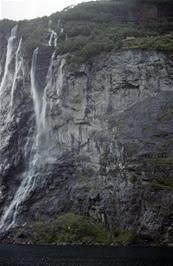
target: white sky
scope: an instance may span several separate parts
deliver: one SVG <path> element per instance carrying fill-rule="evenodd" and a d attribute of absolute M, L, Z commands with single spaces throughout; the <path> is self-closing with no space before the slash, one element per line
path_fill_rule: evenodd
<path fill-rule="evenodd" d="M 82 2 L 86 2 L 91 0 L 0 0 L 0 19 L 6 18 L 14 20 L 30 19 L 43 16 L 45 15 L 49 15 L 57 11 L 61 11 L 64 8 L 70 5 L 74 5 L 79 3 Z"/>

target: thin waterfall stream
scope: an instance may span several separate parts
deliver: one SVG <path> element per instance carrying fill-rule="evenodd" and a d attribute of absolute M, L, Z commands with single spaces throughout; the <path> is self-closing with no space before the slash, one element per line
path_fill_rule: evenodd
<path fill-rule="evenodd" d="M 49 46 L 53 46 L 56 47 L 58 38 L 57 33 L 53 30 L 49 29 L 50 35 L 50 37 L 48 43 Z"/>
<path fill-rule="evenodd" d="M 14 99 L 14 95 L 17 84 L 17 82 L 21 74 L 20 73 L 22 72 L 23 64 L 23 58 L 21 54 L 22 38 L 19 41 L 19 42 L 16 53 L 15 62 L 15 72 L 14 76 L 13 81 L 11 92 L 10 105 L 10 115 L 12 112 L 13 105 Z"/>

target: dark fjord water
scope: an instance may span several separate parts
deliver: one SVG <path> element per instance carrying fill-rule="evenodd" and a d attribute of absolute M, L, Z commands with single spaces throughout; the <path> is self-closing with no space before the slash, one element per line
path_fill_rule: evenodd
<path fill-rule="evenodd" d="M 0 246 L 0 266 L 173 266 L 173 249 L 171 248 L 131 247 L 124 248 L 116 247 L 85 247 L 77 246 L 73 247 L 67 246 L 62 247 L 40 246 Z"/>

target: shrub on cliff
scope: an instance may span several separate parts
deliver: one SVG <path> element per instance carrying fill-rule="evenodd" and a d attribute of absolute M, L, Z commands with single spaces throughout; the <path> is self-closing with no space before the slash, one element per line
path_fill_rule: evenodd
<path fill-rule="evenodd" d="M 112 243 L 112 239 L 111 234 L 106 228 L 103 224 L 93 222 L 92 220 L 87 217 L 82 216 L 71 213 L 67 213 L 58 216 L 58 217 L 47 222 L 39 221 L 41 222 L 36 222 L 30 225 L 19 229 L 18 233 L 18 237 L 23 236 L 28 242 L 35 243 L 47 243 L 51 244 L 66 243 L 84 243 L 89 244 L 94 243 L 103 244 L 107 245 Z"/>
<path fill-rule="evenodd" d="M 157 36 L 143 37 L 137 38 L 130 40 L 126 40 L 124 43 L 123 47 L 126 48 L 134 49 L 138 48 L 147 49 L 151 49 L 161 51 L 168 53 L 172 58 L 173 56 L 173 36 L 171 35 L 164 35 L 162 36 Z"/>

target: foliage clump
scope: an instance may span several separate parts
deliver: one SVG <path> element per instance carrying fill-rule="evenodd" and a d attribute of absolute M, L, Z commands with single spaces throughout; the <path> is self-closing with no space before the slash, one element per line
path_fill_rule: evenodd
<path fill-rule="evenodd" d="M 39 221 L 28 224 L 22 227 L 18 228 L 15 239 L 16 239 L 16 243 L 49 244 L 82 244 L 91 245 L 95 244 L 104 245 L 127 245 L 137 243 L 138 240 L 136 232 L 132 230 L 126 231 L 121 231 L 114 225 L 110 231 L 104 224 L 95 221 L 87 216 L 82 216 L 78 214 L 70 213 L 64 213 L 48 221 Z"/>
<path fill-rule="evenodd" d="M 159 191 L 162 190 L 166 192 L 173 192 L 173 182 L 171 180 L 167 180 L 163 179 L 164 180 L 155 180 L 151 182 L 151 187 L 154 189 Z"/>
<path fill-rule="evenodd" d="M 14 23 L 16 22 L 8 19 L 2 19 L 4 20 L 0 21 L 0 36 L 2 33 L 2 36 L 10 35 L 9 34 L 11 30 L 13 26 L 14 27 L 16 23 Z"/>
<path fill-rule="evenodd" d="M 94 243 L 108 245 L 112 243 L 112 239 L 111 234 L 106 228 L 103 224 L 94 222 L 87 217 L 71 213 L 68 213 L 60 215 L 54 219 L 47 222 L 42 221 L 33 223 L 28 230 L 29 234 L 27 237 L 29 238 L 31 242 L 36 243 L 46 243 L 50 244 L 69 243 L 84 243 L 89 244 Z M 19 230 L 21 235 L 25 234 L 27 228 L 22 228 Z"/>
<path fill-rule="evenodd" d="M 166 52 L 167 53 L 171 56 L 173 56 L 173 35 L 171 34 L 166 34 L 168 35 L 154 36 L 140 37 L 132 39 L 133 40 L 125 40 L 123 44 L 123 48 L 128 49 L 126 48 L 134 49 L 138 48 L 155 50 L 160 51 Z"/>
<path fill-rule="evenodd" d="M 163 16 L 158 19 L 155 15 L 155 8 L 162 3 L 160 0 L 155 1 L 150 0 L 146 1 L 134 0 L 130 1 L 129 0 L 119 1 L 100 1 L 84 3 L 78 5 L 73 8 L 70 8 L 60 14 L 61 19 L 62 19 L 67 38 L 64 40 L 60 40 L 57 47 L 57 54 L 70 53 L 73 55 L 70 61 L 76 63 L 81 63 L 86 61 L 103 52 L 114 51 L 125 48 L 129 49 L 138 48 L 161 50 L 170 54 L 172 51 L 172 32 L 173 19 L 170 17 Z M 137 19 L 135 14 L 138 8 L 139 17 Z M 170 4 L 170 0 L 164 4 L 166 5 Z M 166 36 L 169 32 L 171 36 Z M 146 3 L 150 6 L 145 6 Z"/>

